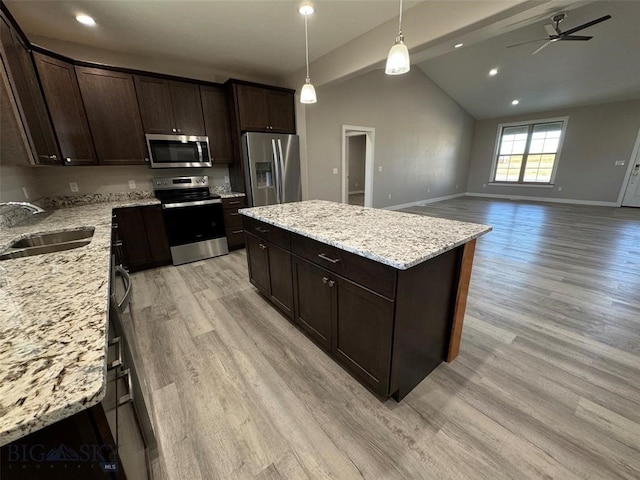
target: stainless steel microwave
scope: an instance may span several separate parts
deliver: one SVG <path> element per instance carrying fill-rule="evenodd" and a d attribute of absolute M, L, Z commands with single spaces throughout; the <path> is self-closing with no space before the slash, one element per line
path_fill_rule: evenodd
<path fill-rule="evenodd" d="M 193 167 L 211 167 L 212 163 L 210 155 L 208 136 L 169 135 L 150 134 L 145 134 L 150 157 L 151 168 L 170 168 Z"/>

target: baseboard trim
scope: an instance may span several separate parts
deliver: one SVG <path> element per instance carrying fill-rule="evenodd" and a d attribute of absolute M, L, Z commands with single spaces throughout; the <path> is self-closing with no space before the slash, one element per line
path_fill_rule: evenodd
<path fill-rule="evenodd" d="M 460 197 L 467 195 L 466 193 L 460 193 L 439 197 L 421 200 L 413 202 L 402 204 L 390 206 L 382 207 L 382 209 L 393 210 L 398 210 L 415 206 L 420 206 Z"/>
<path fill-rule="evenodd" d="M 349 191 L 348 193 L 349 195 L 356 194 L 363 194 L 365 193 L 364 190 L 359 190 L 355 191 Z"/>
<path fill-rule="evenodd" d="M 476 197 L 491 198 L 504 199 L 516 201 L 523 200 L 527 201 L 542 202 L 567 204 L 586 205 L 596 206 L 619 207 L 620 205 L 616 202 L 595 201 L 574 199 L 569 199 L 550 197 L 523 196 L 517 195 L 493 194 L 476 193 L 468 192 L 467 191 L 466 196 Z"/>

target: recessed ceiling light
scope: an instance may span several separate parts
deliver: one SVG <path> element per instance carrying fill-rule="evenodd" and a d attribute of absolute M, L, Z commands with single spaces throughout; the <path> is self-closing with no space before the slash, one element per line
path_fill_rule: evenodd
<path fill-rule="evenodd" d="M 514 100 L 510 103 L 513 105 L 517 105 L 521 102 L 517 99 Z"/>
<path fill-rule="evenodd" d="M 87 15 L 81 14 L 80 14 L 76 16 L 76 20 L 81 23 L 88 26 L 95 26 L 96 24 L 95 20 L 91 17 Z"/>
<path fill-rule="evenodd" d="M 465 44 L 461 43 L 457 43 L 459 44 L 454 45 L 454 48 L 460 48 Z"/>
<path fill-rule="evenodd" d="M 492 76 L 493 76 L 497 75 L 498 71 L 498 69 L 497 68 L 493 68 L 489 71 L 489 75 Z"/>
<path fill-rule="evenodd" d="M 315 10 L 313 6 L 309 4 L 305 4 L 299 8 L 299 13 L 306 16 L 313 14 Z"/>

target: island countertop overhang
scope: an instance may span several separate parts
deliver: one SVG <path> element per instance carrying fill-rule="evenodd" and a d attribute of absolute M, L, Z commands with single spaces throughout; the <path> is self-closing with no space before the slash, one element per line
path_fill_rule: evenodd
<path fill-rule="evenodd" d="M 375 261 L 402 270 L 408 269 L 477 238 L 493 229 L 490 226 L 394 211 L 362 207 L 321 200 L 310 200 L 299 202 L 249 208 L 238 210 L 241 214 Z"/>

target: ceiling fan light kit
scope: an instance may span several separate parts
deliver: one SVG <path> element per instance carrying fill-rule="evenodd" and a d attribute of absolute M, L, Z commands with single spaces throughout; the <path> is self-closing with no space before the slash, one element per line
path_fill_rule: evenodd
<path fill-rule="evenodd" d="M 314 8 L 310 4 L 306 4 L 299 8 L 299 13 L 304 16 L 305 34 L 305 48 L 306 70 L 306 76 L 305 83 L 302 88 L 300 94 L 300 102 L 304 104 L 312 104 L 317 102 L 317 96 L 313 84 L 311 84 L 309 72 L 309 61 L 308 32 L 307 17 L 314 13 Z"/>
<path fill-rule="evenodd" d="M 410 61 L 408 49 L 404 42 L 404 37 L 402 31 L 402 0 L 400 0 L 399 24 L 398 33 L 395 40 L 395 44 L 391 48 L 388 55 L 385 70 L 386 75 L 398 75 L 406 73 L 410 71 Z"/>
<path fill-rule="evenodd" d="M 562 12 L 554 15 L 550 18 L 553 24 L 546 24 L 544 27 L 548 35 L 548 38 L 529 41 L 508 46 L 508 48 L 541 41 L 545 41 L 545 43 L 532 52 L 531 56 L 536 54 L 551 44 L 560 41 L 587 41 L 592 39 L 592 36 L 572 35 L 575 33 L 612 18 L 611 15 L 606 15 L 570 29 L 563 32 L 560 28 L 560 23 L 564 21 L 567 17 L 566 13 Z"/>

